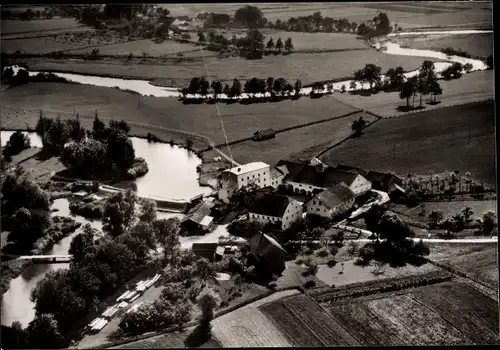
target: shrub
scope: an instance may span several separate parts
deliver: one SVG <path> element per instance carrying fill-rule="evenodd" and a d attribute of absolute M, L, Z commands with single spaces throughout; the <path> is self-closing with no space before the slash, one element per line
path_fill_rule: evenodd
<path fill-rule="evenodd" d="M 329 254 L 328 250 L 325 248 L 323 248 L 317 251 L 316 252 L 316 256 L 321 257 L 327 257 Z"/>
<path fill-rule="evenodd" d="M 334 268 L 332 267 L 336 266 L 337 262 L 335 259 L 330 259 L 329 261 L 328 259 L 327 266 L 330 268 Z"/>

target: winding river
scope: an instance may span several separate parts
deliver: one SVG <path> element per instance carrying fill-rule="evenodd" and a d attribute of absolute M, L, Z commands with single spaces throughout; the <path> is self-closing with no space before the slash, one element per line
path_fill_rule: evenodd
<path fill-rule="evenodd" d="M 394 38 L 400 36 L 423 35 L 452 35 L 483 34 L 494 33 L 490 30 L 456 30 L 452 31 L 401 32 L 390 34 L 386 38 L 375 43 L 373 47 L 386 54 L 431 58 L 448 61 L 449 62 L 435 62 L 435 68 L 436 74 L 441 72 L 455 62 L 459 62 L 463 64 L 470 63 L 473 67 L 471 71 L 487 70 L 486 64 L 482 60 L 466 58 L 458 56 L 450 56 L 438 51 L 403 48 L 398 44 L 390 41 L 390 38 Z M 82 84 L 104 87 L 116 87 L 123 90 L 133 91 L 145 96 L 164 97 L 177 97 L 181 96 L 180 90 L 172 87 L 164 87 L 151 84 L 149 81 L 143 80 L 113 78 L 67 73 L 51 72 L 56 75 L 65 78 L 69 81 Z M 365 89 L 369 87 L 368 82 L 362 86 L 359 82 L 355 89 L 350 88 L 351 79 L 346 81 L 338 82 L 333 84 L 335 91 L 340 91 L 344 84 L 346 91 Z M 418 74 L 418 69 L 405 73 L 405 77 L 411 77 Z M 301 88 L 301 94 L 309 94 L 311 91 L 311 87 Z M 13 66 L 14 74 L 22 67 Z M 229 98 L 224 94 L 220 94 L 218 98 L 223 99 Z M 29 75 L 35 75 L 39 73 L 38 71 L 29 71 Z M 248 94 L 242 93 L 241 98 L 248 98 Z M 202 97 L 199 95 L 195 95 L 191 97 Z M 323 90 L 326 93 L 326 84 Z M 254 96 L 259 97 L 260 93 Z"/>

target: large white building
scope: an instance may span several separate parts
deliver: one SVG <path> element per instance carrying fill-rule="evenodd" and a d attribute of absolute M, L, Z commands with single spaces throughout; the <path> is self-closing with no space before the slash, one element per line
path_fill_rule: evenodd
<path fill-rule="evenodd" d="M 274 224 L 282 230 L 288 229 L 291 225 L 294 222 L 301 218 L 303 211 L 301 203 L 287 196 L 269 193 L 267 193 L 257 198 L 257 199 L 249 210 L 248 219 L 256 221 L 263 225 L 270 223 Z"/>
<path fill-rule="evenodd" d="M 221 186 L 218 194 L 220 200 L 227 203 L 234 192 L 246 186 L 253 184 L 260 188 L 270 186 L 277 188 L 281 183 L 285 175 L 278 170 L 270 167 L 269 165 L 263 162 L 252 162 L 223 171 L 221 178 Z"/>

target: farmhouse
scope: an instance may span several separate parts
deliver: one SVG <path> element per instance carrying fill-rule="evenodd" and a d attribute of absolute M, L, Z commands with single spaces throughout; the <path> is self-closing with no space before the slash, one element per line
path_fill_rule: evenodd
<path fill-rule="evenodd" d="M 321 163 L 316 166 L 281 160 L 276 167 L 279 169 L 286 168 L 285 176 L 283 180 L 283 185 L 285 189 L 295 193 L 311 196 L 316 192 L 332 188 L 343 181 L 357 197 L 362 195 L 371 189 L 371 183 L 365 178 L 361 174 L 339 170 L 325 165 Z"/>
<path fill-rule="evenodd" d="M 249 239 L 250 249 L 251 253 L 262 267 L 264 267 L 272 273 L 280 275 L 286 269 L 285 260 L 287 253 L 276 240 L 266 234 L 258 233 Z"/>
<path fill-rule="evenodd" d="M 218 194 L 221 201 L 228 203 L 230 198 L 234 192 L 248 185 L 253 184 L 260 188 L 271 186 L 276 189 L 281 184 L 285 174 L 278 169 L 271 169 L 268 164 L 261 162 L 252 162 L 223 171 L 221 178 L 221 187 Z"/>
<path fill-rule="evenodd" d="M 249 220 L 254 220 L 264 225 L 269 223 L 274 224 L 282 230 L 285 230 L 290 227 L 292 223 L 302 217 L 303 210 L 301 204 L 297 201 L 287 196 L 268 193 L 260 196 L 257 199 L 249 210 L 248 217 Z"/>
<path fill-rule="evenodd" d="M 254 133 L 253 138 L 254 141 L 259 141 L 266 140 L 274 138 L 276 133 L 275 132 L 274 130 L 269 128 L 270 129 L 258 130 L 258 131 Z"/>
<path fill-rule="evenodd" d="M 398 186 L 402 186 L 403 180 L 394 174 L 377 172 L 375 171 L 370 171 L 366 174 L 366 178 L 372 183 L 373 188 L 379 190 L 383 191 L 388 192 L 392 184 L 397 184 Z"/>
<path fill-rule="evenodd" d="M 361 175 L 366 178 L 367 172 L 363 169 L 356 167 L 342 164 L 338 164 L 335 168 L 342 171 L 353 172 L 357 173 Z"/>
<path fill-rule="evenodd" d="M 213 228 L 214 224 L 214 217 L 210 216 L 211 210 L 211 206 L 206 203 L 207 202 L 202 202 L 190 210 L 186 216 L 182 219 L 181 224 L 181 229 L 184 231 L 191 231 L 198 232 L 196 231 L 208 232 Z"/>
<path fill-rule="evenodd" d="M 349 188 L 346 184 L 342 182 L 331 189 L 325 190 L 316 194 L 315 196 L 306 203 L 306 208 L 307 214 L 317 215 L 328 218 L 332 218 L 342 214 L 351 209 L 355 201 L 356 196 Z"/>

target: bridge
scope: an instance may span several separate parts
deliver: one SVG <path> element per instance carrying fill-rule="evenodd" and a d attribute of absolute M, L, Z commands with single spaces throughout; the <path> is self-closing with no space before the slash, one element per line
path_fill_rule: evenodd
<path fill-rule="evenodd" d="M 30 260 L 34 263 L 40 264 L 65 263 L 70 263 L 72 259 L 72 255 L 18 255 L 14 255 L 4 254 L 4 256 L 11 259 L 16 260 L 23 261 Z"/>

